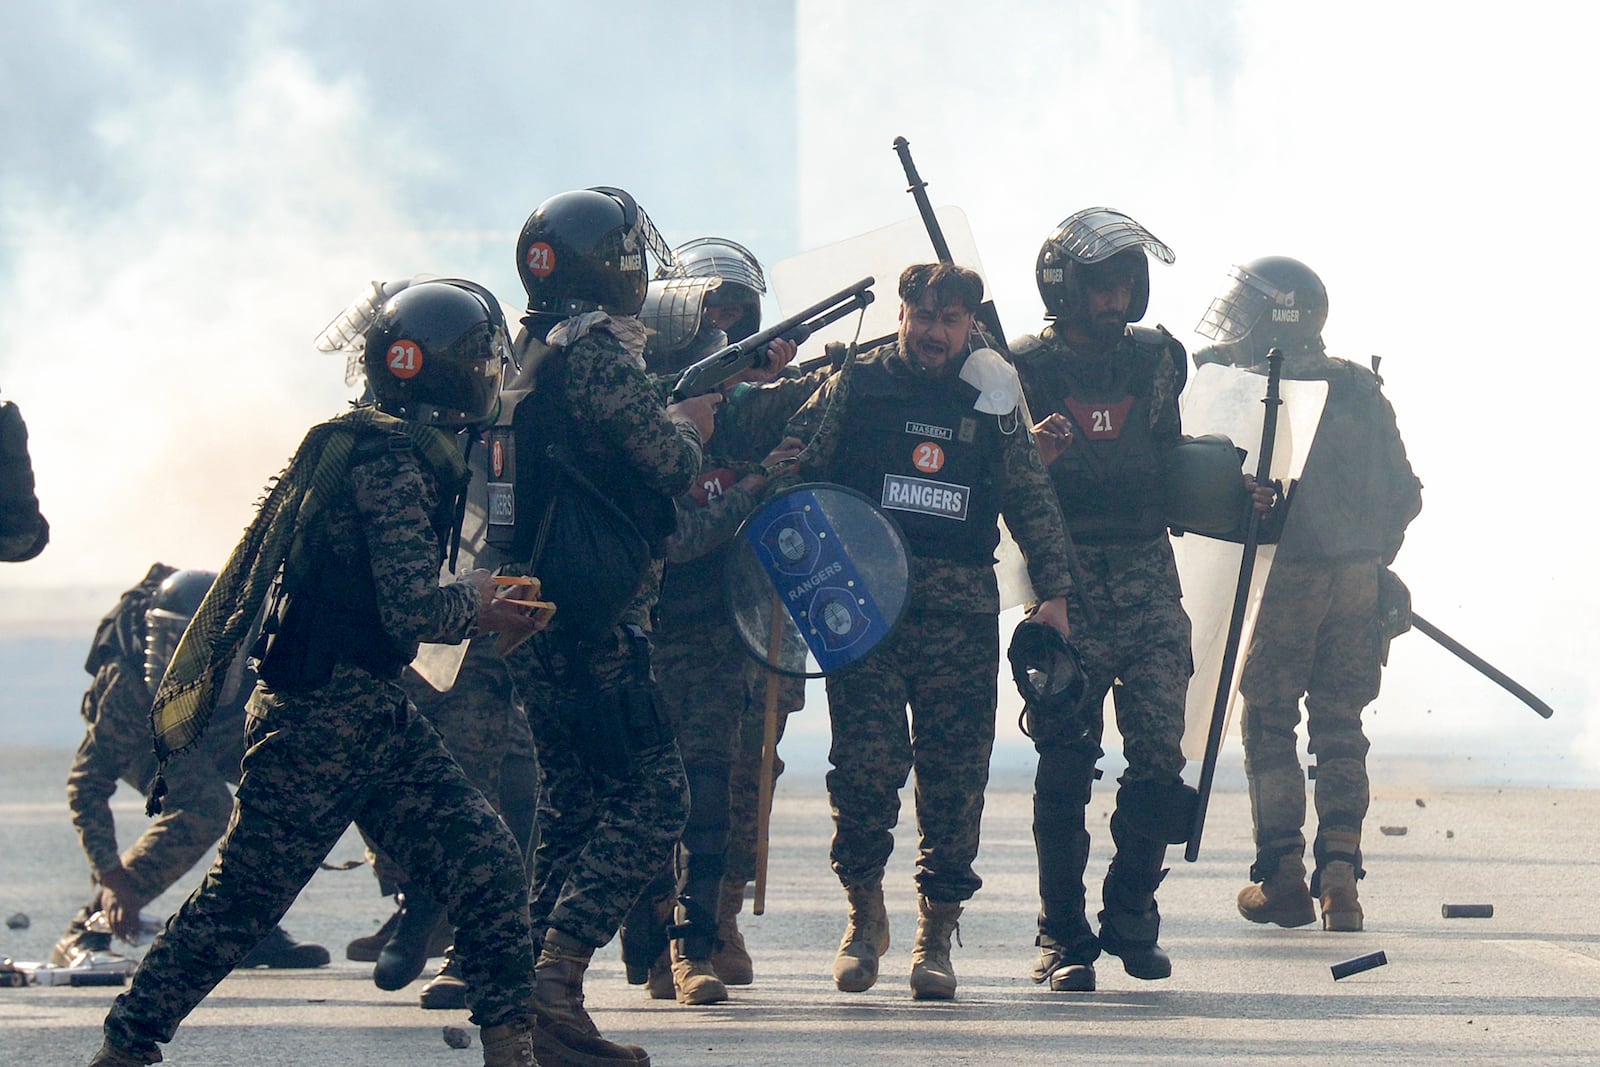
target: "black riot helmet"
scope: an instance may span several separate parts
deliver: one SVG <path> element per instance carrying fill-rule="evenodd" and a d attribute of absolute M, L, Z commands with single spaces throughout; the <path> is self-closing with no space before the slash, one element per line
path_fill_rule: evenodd
<path fill-rule="evenodd" d="M 1148 253 L 1168 265 L 1176 261 L 1173 251 L 1132 218 L 1112 208 L 1097 207 L 1080 210 L 1062 221 L 1042 245 L 1036 263 L 1036 281 L 1049 318 L 1069 320 L 1083 309 L 1083 292 L 1101 275 L 1128 275 L 1134 285 L 1127 314 L 1129 323 L 1139 321 L 1148 309 L 1149 295 Z"/>
<path fill-rule="evenodd" d="M 670 264 L 673 256 L 647 215 L 627 192 L 611 186 L 559 193 L 540 204 L 525 222 L 517 243 L 517 268 L 528 297 L 528 311 L 565 317 L 600 310 L 619 316 L 636 315 L 644 302 L 648 278 L 646 251 L 665 264 Z"/>
<path fill-rule="evenodd" d="M 1326 288 L 1318 276 L 1302 262 L 1288 257 L 1264 257 L 1230 269 L 1223 291 L 1215 298 L 1197 326 L 1196 332 L 1221 344 L 1236 345 L 1247 350 L 1251 358 L 1233 361 L 1247 365 L 1261 361 L 1274 345 L 1287 351 L 1321 348 L 1321 333 L 1329 312 Z"/>
<path fill-rule="evenodd" d="M 1086 684 L 1086 678 L 1080 655 L 1073 644 L 1054 627 L 1031 619 L 1025 619 L 1015 627 L 1008 652 L 1014 680 L 1025 704 L 1025 715 L 1029 709 L 1053 715 L 1071 714 L 1082 700 Z"/>
<path fill-rule="evenodd" d="M 372 395 L 380 410 L 409 421 L 444 427 L 476 426 L 492 419 L 496 415 L 505 364 L 510 352 L 509 334 L 498 301 L 485 288 L 461 279 L 439 279 L 412 284 L 384 300 L 367 332 L 362 361 Z"/>
<path fill-rule="evenodd" d="M 151 694 L 156 692 L 176 650 L 178 643 L 217 575 L 210 571 L 187 569 L 173 572 L 159 586 L 145 614 L 144 677 Z"/>
<path fill-rule="evenodd" d="M 758 260 L 747 248 L 729 239 L 716 237 L 704 237 L 687 242 L 672 251 L 677 263 L 658 272 L 658 277 L 718 278 L 721 283 L 704 294 L 705 308 L 732 307 L 739 312 L 738 318 L 724 328 L 729 342 L 738 342 L 753 334 L 761 327 L 761 298 L 767 291 L 764 272 Z"/>

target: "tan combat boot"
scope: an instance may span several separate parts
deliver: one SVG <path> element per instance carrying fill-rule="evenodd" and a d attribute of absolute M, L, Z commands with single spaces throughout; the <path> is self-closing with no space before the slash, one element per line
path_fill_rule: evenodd
<path fill-rule="evenodd" d="M 1364 873 L 1359 866 L 1360 833 L 1329 831 L 1319 834 L 1317 844 L 1318 868 L 1313 879 L 1314 891 L 1320 898 L 1323 930 L 1354 933 L 1363 929 L 1364 915 L 1358 900 L 1357 881 Z"/>
<path fill-rule="evenodd" d="M 547 934 L 534 972 L 535 990 L 531 1005 L 534 1012 L 532 1043 L 539 1063 L 544 1067 L 649 1067 L 649 1054 L 638 1046 L 616 1044 L 603 1038 L 584 1007 L 583 979 L 593 953 L 594 947 L 551 929 Z"/>
<path fill-rule="evenodd" d="M 749 985 L 753 983 L 753 964 L 737 921 L 743 903 L 746 882 L 729 878 L 723 880 L 719 897 L 717 933 L 718 946 L 710 961 L 717 975 L 727 986 Z"/>
<path fill-rule="evenodd" d="M 1302 854 L 1286 853 L 1279 857 L 1276 866 L 1260 883 L 1247 886 L 1238 893 L 1237 904 L 1239 912 L 1246 920 L 1257 923 L 1272 923 L 1288 929 L 1314 923 L 1316 915 L 1311 895 L 1306 882 L 1306 870 Z M 1261 873 L 1258 867 L 1252 867 L 1252 877 Z"/>
<path fill-rule="evenodd" d="M 919 897 L 919 920 L 913 948 L 910 982 L 915 1000 L 949 1000 L 954 998 L 958 980 L 950 958 L 952 935 L 957 935 L 959 918 L 963 910 L 962 904 L 930 901 L 927 897 Z"/>
<path fill-rule="evenodd" d="M 845 886 L 850 909 L 848 923 L 835 959 L 833 971 L 837 989 L 848 992 L 862 992 L 872 987 L 877 980 L 879 958 L 890 946 L 890 932 L 880 877 L 869 883 Z"/>
<path fill-rule="evenodd" d="M 484 1067 L 540 1067 L 535 1057 L 530 1024 L 524 1021 L 480 1028 L 480 1039 L 483 1046 Z"/>
<path fill-rule="evenodd" d="M 713 968 L 709 954 L 703 958 L 690 958 L 685 953 L 686 938 L 678 938 L 671 942 L 671 967 L 676 999 L 680 1004 L 692 1006 L 722 1002 L 728 999 L 728 993 L 725 985 Z"/>

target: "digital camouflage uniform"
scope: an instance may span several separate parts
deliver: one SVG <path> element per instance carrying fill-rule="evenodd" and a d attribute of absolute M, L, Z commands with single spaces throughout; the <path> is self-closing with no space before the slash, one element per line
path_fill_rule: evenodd
<path fill-rule="evenodd" d="M 976 563 L 937 557 L 908 535 L 914 581 L 907 609 L 894 634 L 865 659 L 826 679 L 832 739 L 827 784 L 836 825 L 830 861 L 846 890 L 880 880 L 893 847 L 892 831 L 899 817 L 899 792 L 913 768 L 920 845 L 915 882 L 924 900 L 949 905 L 970 899 L 982 882 L 973 869 L 994 736 L 997 692 L 999 596 L 992 558 Z M 1025 403 L 1007 416 L 984 415 L 968 408 L 962 418 L 998 422 L 998 452 L 978 481 L 991 489 L 1008 526 L 1025 553 L 1034 590 L 1042 600 L 1063 596 L 1071 585 L 1059 507 L 1034 445 Z M 849 470 L 850 441 L 873 406 L 862 401 L 858 382 L 846 387 L 841 410 L 829 410 L 842 385 L 873 361 L 904 389 L 922 392 L 931 377 L 891 342 L 861 356 L 847 373 L 834 374 L 790 422 L 786 435 L 808 442 L 795 477 L 865 485 L 881 480 L 871 469 Z M 953 358 L 942 379 L 944 395 L 977 396 L 977 390 L 955 379 L 964 356 Z M 923 438 L 907 433 L 907 454 Z"/>
<path fill-rule="evenodd" d="M 1069 600 L 1074 642 L 1082 658 L 1087 682 L 1079 708 L 1050 716 L 1030 706 L 1027 724 L 1040 759 L 1036 770 L 1034 832 L 1040 867 L 1039 944 L 1061 964 L 1090 964 L 1099 954 L 1109 911 L 1118 920 L 1110 898 L 1125 888 L 1129 897 L 1151 895 L 1159 883 L 1166 844 L 1186 834 L 1192 794 L 1181 783 L 1185 696 L 1193 672 L 1189 620 L 1183 609 L 1175 561 L 1161 509 L 1159 480 L 1162 456 L 1180 440 L 1177 364 L 1184 352 L 1163 333 L 1131 326 L 1114 348 L 1096 357 L 1073 350 L 1052 325 L 1035 338 L 1022 338 L 1013 347 L 1026 396 L 1037 419 L 1059 412 L 1072 423 L 1072 440 L 1049 469 L 1076 552 L 1075 584 Z M 1111 692 L 1126 763 L 1110 828 L 1117 852 L 1107 876 L 1101 938 L 1096 937 L 1085 916 L 1085 871 L 1091 846 L 1085 816 L 1102 751 L 1104 700 Z M 1155 941 L 1154 931 L 1141 926 L 1135 939 Z"/>
<path fill-rule="evenodd" d="M 750 873 L 729 888 L 739 897 L 719 903 L 733 828 L 732 783 L 737 773 L 745 793 L 758 780 L 765 707 L 765 682 L 756 712 L 753 768 L 741 767 L 751 751 L 743 736 L 751 716 L 752 675 L 766 675 L 744 651 L 724 605 L 723 568 L 726 548 L 742 520 L 758 507 L 760 494 L 739 486 L 740 471 L 726 464 L 757 465 L 779 441 L 786 421 L 827 375 L 824 370 L 802 377 L 784 377 L 767 384 L 738 389 L 718 411 L 713 454 L 705 458 L 692 490 L 678 497 L 678 530 L 668 542 L 666 567 L 651 640 L 656 678 L 678 741 L 689 786 L 691 808 L 678 850 L 675 878 L 667 872 L 638 899 L 623 931 L 624 956 L 634 980 L 666 950 L 666 933 L 658 928 L 669 911 L 675 880 L 678 905 L 684 910 L 673 930 L 685 959 L 702 960 L 712 958 L 725 908 L 736 914 L 744 883 L 754 876 L 754 840 L 746 842 Z M 753 839 L 754 803 L 745 807 Z"/>
<path fill-rule="evenodd" d="M 1272 874 L 1281 856 L 1297 860 L 1304 854 L 1305 782 L 1295 739 L 1304 696 L 1309 752 L 1317 758 L 1314 792 L 1318 826 L 1313 850 L 1319 872 L 1332 859 L 1350 863 L 1360 878 L 1359 838 L 1369 799 L 1362 711 L 1378 694 L 1383 647 L 1378 622 L 1378 578 L 1399 550 L 1406 527 L 1421 509 L 1420 483 L 1411 470 L 1392 409 L 1372 371 L 1327 355 L 1318 350 L 1291 352 L 1282 366 L 1285 379 L 1327 381 L 1330 391 L 1300 480 L 1294 485 L 1241 677 L 1243 740 L 1257 855 L 1251 878 L 1259 882 Z M 1312 896 L 1319 895 L 1318 878 L 1313 877 Z"/>
<path fill-rule="evenodd" d="M 283 914 L 354 819 L 461 923 L 457 947 L 474 1020 L 480 1027 L 513 1023 L 528 1019 L 533 960 L 523 871 L 514 839 L 392 677 L 380 677 L 347 661 L 341 651 L 323 684 L 281 692 L 261 681 L 248 704 L 246 752 L 232 820 L 211 870 L 149 949 L 128 991 L 119 996 L 106 1021 L 106 1036 L 115 1046 L 139 1054 L 170 1038 L 181 1021 Z M 396 651 L 415 650 L 418 641 L 462 641 L 475 630 L 478 595 L 468 582 L 439 587 L 440 542 L 431 521 L 438 510 L 441 486 L 416 452 L 391 442 L 373 457 L 352 465 L 342 486 L 327 503 L 318 541 L 336 573 L 370 567 L 380 625 Z"/>
<path fill-rule="evenodd" d="M 630 906 L 670 857 L 687 814 L 687 789 L 679 752 L 656 695 L 646 630 L 661 578 L 658 561 L 609 636 L 583 643 L 568 629 L 564 618 L 582 608 L 560 604 L 550 629 L 516 646 L 506 656 L 517 691 L 526 704 L 538 757 L 541 786 L 532 909 L 536 937 L 554 930 L 588 947 L 602 946 L 614 936 Z M 685 491 L 701 466 L 699 433 L 689 421 L 669 419 L 641 358 L 617 340 L 602 321 L 557 350 L 566 353 L 561 406 L 570 422 L 567 436 L 579 468 L 621 456 L 647 489 L 673 496 Z M 594 742 L 601 717 L 617 730 Z"/>

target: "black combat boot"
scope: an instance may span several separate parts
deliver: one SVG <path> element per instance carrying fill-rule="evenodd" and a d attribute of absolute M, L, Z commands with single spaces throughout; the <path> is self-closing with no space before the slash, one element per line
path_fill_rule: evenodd
<path fill-rule="evenodd" d="M 1126 973 L 1142 980 L 1166 979 L 1171 973 L 1171 960 L 1157 943 L 1161 921 L 1154 894 L 1167 871 L 1162 867 L 1167 843 L 1138 831 L 1140 823 L 1123 811 L 1119 793 L 1119 805 L 1111 820 L 1111 831 L 1116 850 L 1103 884 L 1099 936 L 1100 947 L 1106 952 L 1121 958 Z"/>
<path fill-rule="evenodd" d="M 320 967 L 330 963 L 330 954 L 323 946 L 309 943 L 299 943 L 279 926 L 275 926 L 256 946 L 239 961 L 237 968 L 299 969 Z"/>
<path fill-rule="evenodd" d="M 399 990 L 421 975 L 430 955 L 430 943 L 437 929 L 447 923 L 444 906 L 415 892 L 403 895 L 400 918 L 393 936 L 381 951 L 373 972 L 373 979 L 378 988 L 386 990 Z"/>
<path fill-rule="evenodd" d="M 1037 942 L 1040 952 L 1030 974 L 1035 983 L 1048 983 L 1053 991 L 1093 991 L 1096 987 L 1094 964 L 1102 949 L 1086 917 L 1086 895 L 1084 876 L 1090 852 L 1090 837 L 1084 826 L 1084 806 L 1077 802 L 1077 793 L 1036 789 L 1034 831 L 1038 859 L 1041 906 Z M 1084 782 L 1092 780 L 1085 773 Z"/>

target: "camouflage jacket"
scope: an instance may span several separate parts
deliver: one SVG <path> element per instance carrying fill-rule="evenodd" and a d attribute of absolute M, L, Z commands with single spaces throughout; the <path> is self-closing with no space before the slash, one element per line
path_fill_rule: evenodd
<path fill-rule="evenodd" d="M 688 491 L 703 462 L 699 432 L 691 421 L 669 417 L 656 382 L 647 374 L 644 361 L 602 328 L 593 328 L 567 346 L 563 403 L 571 419 L 568 440 L 573 450 L 594 459 L 596 467 L 619 453 L 648 489 L 673 497 Z M 652 573 L 624 613 L 622 623 L 645 626 L 659 590 L 661 563 L 655 562 Z M 561 628 L 558 613 L 554 628 Z"/>

